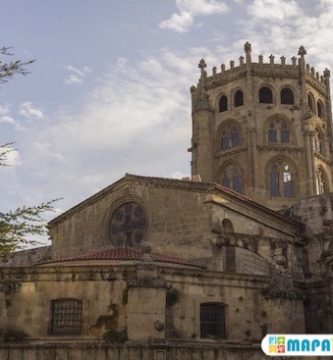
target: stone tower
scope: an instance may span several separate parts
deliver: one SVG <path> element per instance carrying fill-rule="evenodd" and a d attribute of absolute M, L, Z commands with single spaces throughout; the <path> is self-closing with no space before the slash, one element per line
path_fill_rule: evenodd
<path fill-rule="evenodd" d="M 199 64 L 201 75 L 197 86 L 191 86 L 192 100 L 192 145 L 189 150 L 192 154 L 192 176 L 200 175 L 202 181 L 219 183 L 245 195 L 273 209 L 281 209 L 289 206 L 304 197 L 332 191 L 332 121 L 330 91 L 330 72 L 326 69 L 322 76 L 305 62 L 306 51 L 302 45 L 299 49 L 298 58 L 293 56 L 289 65 L 283 55 L 277 64 L 273 55 L 269 56 L 269 62 L 265 63 L 261 54 L 256 63 L 251 60 L 251 44 L 246 43 L 244 47 L 246 57 L 240 56 L 238 65 L 231 61 L 228 70 L 223 63 L 219 72 L 213 67 L 211 76 L 207 75 L 205 62 L 202 58 Z"/>

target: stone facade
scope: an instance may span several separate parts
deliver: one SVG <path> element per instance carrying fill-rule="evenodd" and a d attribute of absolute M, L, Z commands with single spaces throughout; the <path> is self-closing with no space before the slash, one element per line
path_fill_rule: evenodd
<path fill-rule="evenodd" d="M 198 86 L 191 89 L 193 102 L 192 179 L 179 180 L 131 175 L 126 176 L 52 220 L 48 225 L 52 246 L 10 254 L 0 265 L 0 358 L 12 360 L 77 359 L 118 359 L 182 360 L 267 359 L 260 349 L 261 339 L 268 333 L 332 333 L 333 205 L 331 174 L 331 122 L 328 70 L 321 79 L 304 63 L 305 50 L 300 47 L 298 63 L 294 57 L 291 65 L 286 65 L 284 57 L 278 65 L 271 56 L 269 64 L 251 62 L 251 45 L 245 44 L 246 58 L 241 58 L 237 68 L 232 61 L 230 71 L 223 66 L 220 74 L 213 68 L 213 76 L 206 76 L 204 60 L 200 62 L 201 76 Z M 281 185 L 268 166 L 276 161 L 288 162 L 289 168 L 282 168 L 284 192 L 273 192 Z M 224 167 L 242 165 L 241 173 L 232 173 L 229 184 L 221 179 Z M 258 92 L 263 86 L 272 91 L 272 103 L 259 103 Z M 281 104 L 281 91 L 287 87 L 294 96 L 294 104 Z M 307 102 L 315 99 L 316 107 L 309 113 Z M 324 138 L 318 138 L 317 128 L 323 133 Z M 316 178 L 319 167 L 323 178 Z M 289 132 L 282 133 L 284 122 Z"/>

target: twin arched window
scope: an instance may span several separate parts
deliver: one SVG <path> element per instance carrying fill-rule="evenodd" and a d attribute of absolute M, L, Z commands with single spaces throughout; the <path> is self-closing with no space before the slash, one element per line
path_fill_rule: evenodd
<path fill-rule="evenodd" d="M 224 169 L 222 173 L 222 185 L 235 191 L 241 193 L 242 191 L 242 177 L 241 172 L 238 166 L 231 164 L 224 168 Z"/>
<path fill-rule="evenodd" d="M 294 197 L 293 180 L 293 172 L 291 167 L 289 163 L 283 160 L 275 160 L 271 165 L 269 169 L 269 189 L 271 197 Z"/>
<path fill-rule="evenodd" d="M 288 125 L 286 121 L 283 121 L 273 120 L 269 122 L 267 133 L 267 139 L 268 143 L 273 144 L 282 143 L 280 144 L 285 144 L 290 143 L 290 133 Z"/>
<path fill-rule="evenodd" d="M 237 90 L 234 96 L 234 107 L 238 107 L 243 105 L 244 103 L 244 95 L 242 91 L 243 90 Z M 219 100 L 219 112 L 223 112 L 228 111 L 228 99 L 226 95 L 222 95 Z"/>
<path fill-rule="evenodd" d="M 272 90 L 268 87 L 264 86 L 259 89 L 259 102 L 261 103 L 268 104 L 272 104 L 273 102 L 273 94 Z M 290 88 L 286 87 L 281 90 L 280 95 L 280 103 L 286 105 L 293 105 L 294 103 L 294 94 L 293 92 Z"/>
<path fill-rule="evenodd" d="M 221 134 L 221 150 L 225 151 L 233 147 L 240 145 L 240 132 L 239 127 L 235 124 L 230 124 L 232 125 L 227 125 L 223 127 Z"/>

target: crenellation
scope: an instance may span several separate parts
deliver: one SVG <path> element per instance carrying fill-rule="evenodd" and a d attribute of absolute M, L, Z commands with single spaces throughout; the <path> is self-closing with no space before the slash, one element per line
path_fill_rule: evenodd
<path fill-rule="evenodd" d="M 274 64 L 274 60 L 275 58 L 272 54 L 269 56 L 270 64 L 273 65 Z"/>
<path fill-rule="evenodd" d="M 222 63 L 221 66 L 221 73 L 224 73 L 226 69 L 225 64 Z"/>
<path fill-rule="evenodd" d="M 236 61 L 232 60 L 230 62 L 230 70 L 233 70 L 235 66 L 235 62 Z"/>
<path fill-rule="evenodd" d="M 310 72 L 310 65 L 308 64 L 306 64 L 306 70 L 309 74 Z"/>
<path fill-rule="evenodd" d="M 320 81 L 319 72 L 316 72 L 315 75 L 317 81 Z"/>
<path fill-rule="evenodd" d="M 240 66 L 244 65 L 244 57 L 242 56 L 240 56 L 239 61 Z"/>
<path fill-rule="evenodd" d="M 280 58 L 282 67 L 283 66 L 286 65 L 286 60 L 285 56 L 281 56 Z"/>
<path fill-rule="evenodd" d="M 217 68 L 214 66 L 212 69 L 212 75 L 214 79 L 215 80 L 217 76 Z"/>
<path fill-rule="evenodd" d="M 310 72 L 312 77 L 315 77 L 315 71 L 314 67 L 311 67 Z"/>
<path fill-rule="evenodd" d="M 259 64 L 263 64 L 263 55 L 260 55 L 259 54 L 258 59 Z"/>

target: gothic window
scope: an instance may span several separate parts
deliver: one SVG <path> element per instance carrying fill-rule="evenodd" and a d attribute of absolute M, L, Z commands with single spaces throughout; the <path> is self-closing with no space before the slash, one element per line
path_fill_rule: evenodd
<path fill-rule="evenodd" d="M 274 119 L 269 121 L 268 126 L 267 133 L 267 137 L 268 143 L 273 144 L 285 144 L 290 143 L 290 131 L 287 122 L 283 120 L 279 119 Z"/>
<path fill-rule="evenodd" d="M 224 95 L 222 95 L 219 100 L 219 112 L 224 112 L 228 110 L 228 100 L 226 96 Z"/>
<path fill-rule="evenodd" d="M 51 301 L 51 320 L 50 333 L 53 335 L 81 335 L 82 302 L 81 300 L 73 299 L 68 299 L 56 299 Z"/>
<path fill-rule="evenodd" d="M 325 144 L 324 137 L 321 131 L 317 128 L 316 128 L 314 136 L 314 151 L 315 151 L 321 154 L 321 155 L 325 155 Z"/>
<path fill-rule="evenodd" d="M 201 303 L 200 306 L 200 338 L 226 338 L 225 314 L 225 310 L 226 306 L 221 303 Z"/>
<path fill-rule="evenodd" d="M 272 104 L 273 102 L 273 95 L 271 89 L 267 87 L 261 87 L 259 91 L 259 102 L 261 103 L 265 103 Z"/>
<path fill-rule="evenodd" d="M 227 150 L 233 147 L 240 145 L 240 137 L 239 128 L 237 125 L 233 124 L 234 125 L 229 125 L 225 126 L 222 130 L 221 137 L 221 150 Z"/>
<path fill-rule="evenodd" d="M 222 185 L 235 191 L 241 193 L 242 191 L 242 178 L 240 170 L 237 166 L 233 165 L 229 165 L 223 170 L 222 175 Z"/>
<path fill-rule="evenodd" d="M 286 123 L 282 123 L 281 126 L 280 135 L 281 143 L 288 143 L 290 142 L 289 131 L 288 127 Z"/>
<path fill-rule="evenodd" d="M 327 184 L 326 176 L 324 172 L 320 167 L 317 171 L 316 176 L 316 182 L 317 194 L 319 194 L 324 193 L 329 191 Z"/>
<path fill-rule="evenodd" d="M 270 123 L 268 133 L 268 142 L 271 143 L 276 143 L 277 141 L 277 133 L 275 128 L 275 124 L 274 123 Z"/>
<path fill-rule="evenodd" d="M 270 193 L 271 197 L 290 197 L 294 196 L 293 183 L 293 175 L 292 170 L 290 166 L 287 162 L 280 160 L 273 162 L 270 168 L 269 173 L 269 181 Z"/>
<path fill-rule="evenodd" d="M 309 110 L 313 113 L 315 114 L 316 113 L 315 110 L 315 101 L 313 96 L 312 93 L 309 93 L 308 96 L 308 102 Z"/>
<path fill-rule="evenodd" d="M 322 119 L 324 118 L 323 109 L 324 109 L 323 107 L 323 103 L 319 100 L 318 99 L 317 106 L 317 113 L 318 117 Z"/>
<path fill-rule="evenodd" d="M 243 105 L 244 103 L 244 96 L 242 91 L 241 90 L 237 90 L 234 97 L 234 103 L 235 107 L 238 107 Z"/>
<path fill-rule="evenodd" d="M 292 90 L 288 88 L 283 88 L 280 95 L 281 97 L 281 104 L 291 105 L 294 104 L 294 95 Z"/>

